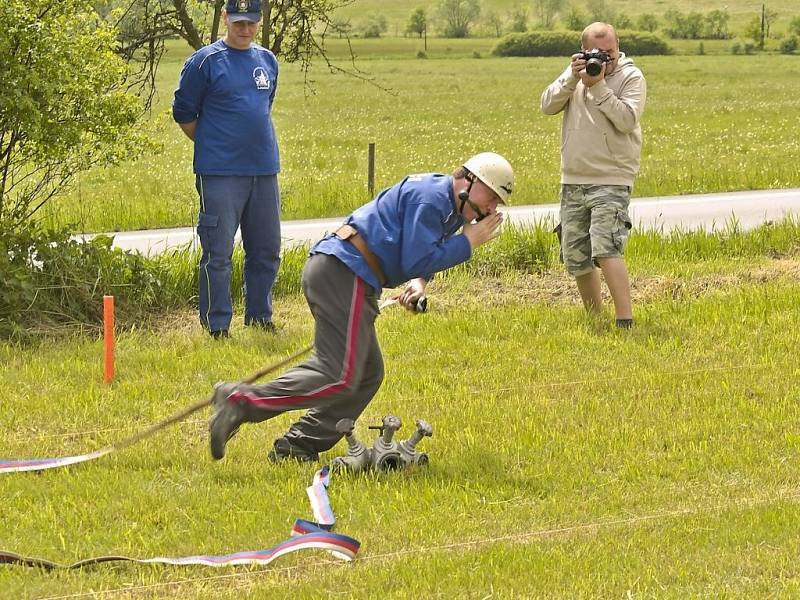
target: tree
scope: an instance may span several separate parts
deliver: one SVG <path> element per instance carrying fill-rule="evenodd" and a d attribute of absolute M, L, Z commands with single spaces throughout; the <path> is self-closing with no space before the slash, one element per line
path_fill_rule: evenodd
<path fill-rule="evenodd" d="M 342 37 L 348 37 L 352 31 L 353 27 L 350 19 L 346 18 L 337 18 L 332 20 L 330 28 L 332 33 L 336 34 L 340 40 Z"/>
<path fill-rule="evenodd" d="M 406 33 L 411 34 L 417 34 L 420 39 L 426 31 L 427 23 L 427 17 L 425 9 L 422 7 L 417 7 L 409 18 L 409 21 L 406 28 Z"/>
<path fill-rule="evenodd" d="M 665 23 L 664 30 L 668 36 L 675 39 L 694 40 L 703 36 L 703 16 L 699 13 L 695 12 L 685 15 L 678 10 L 672 8 L 663 14 Z"/>
<path fill-rule="evenodd" d="M 762 5 L 762 10 L 760 15 L 755 15 L 745 28 L 745 37 L 752 39 L 755 41 L 760 49 L 764 49 L 765 40 L 769 37 L 770 26 L 777 20 L 778 14 L 776 11 L 769 9 Z"/>
<path fill-rule="evenodd" d="M 775 23 L 779 16 L 777 12 L 766 7 L 763 12 L 764 18 L 764 34 L 766 38 L 769 38 L 771 25 Z"/>
<path fill-rule="evenodd" d="M 612 22 L 615 15 L 614 11 L 608 6 L 606 0 L 586 0 L 586 6 L 592 22 Z"/>
<path fill-rule="evenodd" d="M 762 20 L 761 16 L 755 15 L 747 24 L 744 31 L 744 37 L 751 39 L 757 44 L 759 48 L 763 49 L 764 45 L 764 31 L 762 27 Z"/>
<path fill-rule="evenodd" d="M 491 9 L 485 16 L 485 21 L 488 26 L 490 30 L 494 32 L 495 37 L 500 37 L 503 32 L 503 20 L 497 12 Z"/>
<path fill-rule="evenodd" d="M 744 29 L 744 37 L 759 42 L 761 38 L 761 18 L 758 16 L 753 16 L 747 24 Z"/>
<path fill-rule="evenodd" d="M 567 29 L 575 31 L 582 31 L 590 22 L 588 15 L 580 7 L 575 4 L 570 4 L 564 16 L 564 21 Z"/>
<path fill-rule="evenodd" d="M 645 31 L 654 32 L 659 28 L 659 23 L 658 19 L 655 15 L 648 13 L 644 13 L 639 16 L 636 22 L 636 27 L 640 30 Z"/>
<path fill-rule="evenodd" d="M 619 13 L 610 23 L 617 29 L 633 29 L 633 21 L 627 14 L 623 13 Z"/>
<path fill-rule="evenodd" d="M 703 14 L 696 12 L 692 12 L 686 15 L 675 9 L 670 9 L 665 13 L 664 18 L 666 23 L 665 27 L 665 31 L 669 37 L 680 39 L 700 39 L 704 37 L 704 33 L 707 27 L 706 19 Z"/>
<path fill-rule="evenodd" d="M 665 24 L 664 31 L 670 38 L 677 39 L 685 37 L 686 25 L 686 18 L 683 13 L 675 9 L 668 9 L 664 15 Z"/>
<path fill-rule="evenodd" d="M 564 8 L 566 0 L 534 0 L 534 10 L 541 28 L 548 29 L 552 29 L 554 25 L 556 17 Z"/>
<path fill-rule="evenodd" d="M 125 32 L 122 42 L 135 51 L 139 48 L 163 48 L 164 40 L 176 36 L 183 38 L 192 48 L 197 49 L 219 38 L 225 0 L 101 0 L 116 7 L 116 13 L 123 15 L 120 21 L 120 31 Z M 329 60 L 325 43 L 328 35 L 332 34 L 349 38 L 349 34 L 342 29 L 340 20 L 333 18 L 337 9 L 351 4 L 354 0 L 262 0 L 262 22 L 260 43 L 286 62 L 299 62 L 306 73 L 315 59 L 320 59 L 332 70 L 346 72 Z M 345 71 L 351 74 L 364 78 L 353 71 Z"/>
<path fill-rule="evenodd" d="M 440 0 L 438 8 L 438 13 L 445 23 L 443 33 L 444 37 L 451 38 L 465 38 L 469 36 L 469 28 L 476 21 L 480 15 L 480 6 L 477 0 Z"/>
<path fill-rule="evenodd" d="M 727 10 L 714 10 L 705 15 L 705 36 L 710 39 L 728 39 L 730 35 L 728 28 L 728 24 L 730 16 Z"/>
<path fill-rule="evenodd" d="M 20 226 L 48 201 L 66 188 L 76 174 L 96 165 L 109 165 L 136 156 L 152 146 L 144 134 L 134 127 L 143 112 L 144 102 L 129 89 L 129 70 L 123 58 L 116 53 L 118 31 L 98 19 L 98 15 L 86 0 L 3 0 L 0 6 L 0 125 L 0 227 L 9 230 Z"/>
<path fill-rule="evenodd" d="M 521 33 L 527 31 L 528 27 L 528 10 L 523 6 L 515 5 L 509 16 L 509 31 Z"/>
<path fill-rule="evenodd" d="M 789 30 L 790 34 L 794 34 L 795 35 L 800 36 L 800 16 L 798 16 L 793 18 L 790 22 L 789 26 Z"/>
<path fill-rule="evenodd" d="M 388 23 L 386 17 L 382 14 L 373 14 L 368 16 L 363 26 L 363 34 L 364 38 L 380 38 L 381 34 L 387 31 L 388 27 Z"/>
<path fill-rule="evenodd" d="M 684 22 L 685 28 L 683 37 L 686 39 L 699 39 L 703 37 L 704 27 L 704 16 L 698 12 L 691 12 L 686 17 Z"/>

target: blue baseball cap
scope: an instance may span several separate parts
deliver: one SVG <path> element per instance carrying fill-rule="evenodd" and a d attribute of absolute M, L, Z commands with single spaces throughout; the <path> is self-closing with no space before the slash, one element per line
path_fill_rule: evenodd
<path fill-rule="evenodd" d="M 227 0 L 226 9 L 226 13 L 230 22 L 234 22 L 246 20 L 252 22 L 256 22 L 260 21 L 262 17 L 260 0 Z"/>

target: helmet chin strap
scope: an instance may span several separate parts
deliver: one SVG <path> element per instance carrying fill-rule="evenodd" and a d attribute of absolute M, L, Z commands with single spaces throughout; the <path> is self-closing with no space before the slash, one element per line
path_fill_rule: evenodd
<path fill-rule="evenodd" d="M 458 193 L 458 197 L 461 202 L 459 211 L 462 215 L 465 204 L 468 204 L 478 216 L 475 221 L 480 221 L 489 215 L 482 212 L 478 206 L 468 197 L 475 180 L 473 175 L 468 176 L 469 185 L 466 190 L 462 190 Z"/>

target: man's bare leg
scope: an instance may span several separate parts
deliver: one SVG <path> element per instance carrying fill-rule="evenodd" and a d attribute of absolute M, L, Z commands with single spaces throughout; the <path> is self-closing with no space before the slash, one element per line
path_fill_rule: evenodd
<path fill-rule="evenodd" d="M 605 280 L 613 300 L 615 309 L 616 319 L 621 320 L 628 320 L 632 319 L 632 306 L 630 284 L 628 273 L 624 260 L 620 257 L 597 258 Z"/>
<path fill-rule="evenodd" d="M 600 275 L 598 269 L 594 269 L 590 272 L 582 275 L 576 276 L 576 283 L 585 308 L 590 314 L 600 314 L 602 307 L 602 299 L 600 283 Z"/>

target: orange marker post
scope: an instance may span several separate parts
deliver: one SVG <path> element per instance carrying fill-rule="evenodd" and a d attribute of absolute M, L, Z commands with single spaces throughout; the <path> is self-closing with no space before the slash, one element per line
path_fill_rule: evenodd
<path fill-rule="evenodd" d="M 114 296 L 105 295 L 103 298 L 104 348 L 104 383 L 110 383 L 114 375 Z"/>

